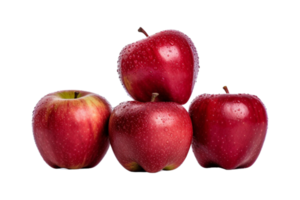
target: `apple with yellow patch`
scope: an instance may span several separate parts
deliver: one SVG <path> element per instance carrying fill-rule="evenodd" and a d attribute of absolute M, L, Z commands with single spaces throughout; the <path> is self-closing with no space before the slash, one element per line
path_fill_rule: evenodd
<path fill-rule="evenodd" d="M 106 153 L 109 147 L 108 130 L 108 122 L 111 111 L 111 107 L 107 100 L 101 96 L 90 92 L 74 90 L 67 90 L 52 93 L 45 96 L 38 102 L 33 112 L 33 119 L 32 123 L 35 142 L 41 155 L 47 164 L 54 168 L 64 168 L 71 169 L 90 168 L 96 166 L 102 159 Z"/>

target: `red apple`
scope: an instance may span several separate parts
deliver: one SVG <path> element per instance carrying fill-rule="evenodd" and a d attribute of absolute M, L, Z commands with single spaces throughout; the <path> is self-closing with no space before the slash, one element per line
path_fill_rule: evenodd
<path fill-rule="evenodd" d="M 226 169 L 246 168 L 251 166 L 257 158 L 260 152 L 264 142 L 266 134 L 268 121 L 266 109 L 260 99 L 254 95 L 244 94 L 228 94 L 214 95 L 204 94 L 197 97 L 192 103 L 189 109 L 189 113 L 193 124 L 193 133 L 194 131 L 192 146 L 195 155 L 200 165 L 207 168 L 210 167 L 220 167 Z M 224 88 L 227 94 L 228 92 L 226 85 Z"/>
<path fill-rule="evenodd" d="M 160 93 L 156 100 L 159 101 L 171 101 L 180 104 L 185 104 L 190 97 L 197 77 L 199 65 L 199 60 L 196 49 L 189 37 L 179 31 L 171 30 L 163 31 L 148 37 L 147 33 L 140 27 L 139 31 L 144 33 L 147 37 L 147 38 L 126 46 L 121 52 L 118 61 L 118 70 L 122 84 L 133 99 L 143 102 L 149 102 L 151 98 L 152 93 Z"/>
<path fill-rule="evenodd" d="M 47 164 L 54 168 L 66 168 L 70 169 L 89 168 L 96 166 L 99 163 L 106 153 L 109 146 L 108 131 L 108 122 L 111 111 L 111 106 L 104 98 L 96 94 L 84 91 L 73 91 L 60 91 L 53 93 L 47 95 L 40 100 L 33 111 L 33 131 L 36 144 L 41 155 Z"/>
<path fill-rule="evenodd" d="M 130 101 L 128 102 L 122 103 L 114 109 L 111 115 L 109 123 L 109 137 L 113 151 L 118 160 L 123 167 L 130 171 L 138 171 L 157 172 L 163 169 L 166 170 L 173 170 L 180 166 L 186 157 L 192 140 L 192 124 L 189 116 L 187 112 L 182 106 L 172 102 L 145 102 Z"/>

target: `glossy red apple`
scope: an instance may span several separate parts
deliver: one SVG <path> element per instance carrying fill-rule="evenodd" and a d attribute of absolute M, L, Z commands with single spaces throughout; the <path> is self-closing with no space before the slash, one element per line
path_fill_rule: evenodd
<path fill-rule="evenodd" d="M 227 94 L 215 95 L 204 94 L 197 97 L 192 103 L 189 109 L 189 113 L 193 124 L 193 138 L 192 147 L 195 155 L 200 165 L 204 167 L 220 167 L 226 169 L 246 168 L 251 166 L 257 158 L 260 152 L 264 142 L 267 130 L 267 126 L 268 122 L 266 109 L 260 99 L 254 95 L 244 94 L 229 94 L 227 87 L 225 86 L 224 88 Z"/>
<path fill-rule="evenodd" d="M 111 115 L 109 123 L 109 138 L 114 153 L 121 165 L 129 171 L 138 171 L 157 172 L 163 169 L 166 170 L 173 170 L 180 166 L 186 157 L 191 144 L 192 136 L 192 124 L 187 111 L 182 106 L 172 102 L 145 102 L 130 101 L 128 102 L 122 103 L 114 109 Z"/>
<path fill-rule="evenodd" d="M 108 102 L 102 97 L 96 94 L 84 91 L 73 91 L 61 91 L 49 94 L 42 98 L 35 107 L 33 114 L 33 131 L 36 144 L 41 155 L 47 164 L 54 168 L 66 168 L 70 169 L 89 168 L 96 166 L 104 156 L 109 146 L 108 131 L 108 122 L 111 111 L 111 108 Z"/>
<path fill-rule="evenodd" d="M 156 100 L 159 101 L 171 101 L 180 104 L 185 104 L 189 99 L 196 81 L 199 67 L 199 60 L 196 49 L 189 37 L 179 31 L 169 30 L 160 32 L 148 37 L 147 33 L 140 27 L 139 31 L 144 33 L 147 37 L 147 38 L 126 46 L 121 52 L 118 61 L 118 70 L 122 84 L 133 99 L 143 102 L 149 102 L 151 98 L 152 93 L 160 93 Z"/>

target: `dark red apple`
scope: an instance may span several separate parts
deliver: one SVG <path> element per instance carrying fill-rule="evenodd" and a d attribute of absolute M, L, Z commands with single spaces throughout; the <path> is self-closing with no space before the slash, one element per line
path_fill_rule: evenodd
<path fill-rule="evenodd" d="M 187 111 L 182 106 L 172 102 L 145 102 L 130 101 L 128 102 L 122 103 L 114 109 L 111 115 L 109 123 L 109 138 L 114 153 L 121 165 L 129 171 L 138 171 L 157 172 L 163 169 L 166 170 L 173 170 L 180 166 L 186 157 L 190 147 L 192 138 L 192 123 Z"/>
<path fill-rule="evenodd" d="M 151 98 L 152 93 L 160 93 L 156 100 L 159 101 L 171 101 L 180 104 L 185 104 L 190 97 L 197 77 L 199 66 L 199 60 L 196 49 L 189 37 L 179 31 L 171 30 L 163 31 L 149 37 L 141 27 L 139 31 L 144 33 L 147 37 L 147 38 L 126 46 L 121 52 L 118 61 L 118 70 L 122 84 L 133 99 L 143 102 L 149 102 Z"/>
<path fill-rule="evenodd" d="M 89 168 L 96 166 L 99 163 L 106 153 L 109 146 L 108 131 L 108 122 L 111 111 L 111 107 L 105 98 L 93 93 L 82 91 L 73 91 L 61 91 L 49 94 L 42 98 L 35 107 L 33 114 L 33 131 L 36 144 L 41 155 L 47 164 L 54 168 L 66 168 L 70 169 Z"/>
<path fill-rule="evenodd" d="M 207 168 L 210 167 L 220 167 L 226 169 L 246 168 L 251 166 L 257 158 L 260 152 L 264 142 L 267 130 L 268 119 L 265 107 L 259 98 L 253 95 L 245 94 L 229 94 L 227 87 L 225 86 L 224 88 L 227 94 L 215 95 L 204 94 L 197 97 L 192 103 L 189 109 L 189 113 L 193 124 L 193 138 L 192 147 L 195 155 L 200 165 Z"/>

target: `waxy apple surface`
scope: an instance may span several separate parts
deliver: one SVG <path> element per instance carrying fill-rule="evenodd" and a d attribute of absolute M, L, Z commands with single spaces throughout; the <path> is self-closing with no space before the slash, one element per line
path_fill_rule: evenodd
<path fill-rule="evenodd" d="M 166 170 L 172 170 L 180 166 L 186 157 L 192 140 L 192 124 L 189 116 L 186 110 L 181 106 L 172 102 L 151 102 L 145 103 L 133 101 L 122 103 L 114 109 L 111 115 L 109 125 L 109 137 L 113 151 L 118 160 L 123 167 L 130 171 L 138 171 L 157 172 L 163 169 Z"/>
<path fill-rule="evenodd" d="M 120 79 L 126 90 L 133 99 L 143 102 L 149 102 L 151 98 L 152 93 L 160 93 L 156 100 L 157 101 L 168 101 L 175 102 L 179 104 L 185 104 L 189 99 L 196 81 L 199 68 L 199 58 L 195 47 L 189 37 L 179 31 L 171 30 L 161 32 L 132 44 L 128 45 L 121 51 L 118 62 L 118 70 L 120 77 Z"/>
<path fill-rule="evenodd" d="M 111 108 L 108 102 L 101 96 L 89 92 L 81 91 L 60 91 L 46 95 L 40 100 L 36 106 L 33 113 L 33 131 L 36 144 L 41 155 L 47 164 L 54 168 L 66 168 L 70 169 L 89 168 L 96 166 L 104 156 L 109 146 L 108 131 L 108 122 L 111 111 Z"/>
<path fill-rule="evenodd" d="M 266 110 L 263 104 L 259 98 L 255 96 L 246 94 L 230 94 L 214 95 L 204 94 L 197 97 L 191 104 L 189 111 L 193 125 L 193 138 L 192 147 L 195 155 L 200 165 L 204 167 L 219 167 L 227 169 L 244 168 L 250 167 L 256 160 L 260 152 L 264 142 L 267 130 L 267 123 L 268 123 Z"/>

